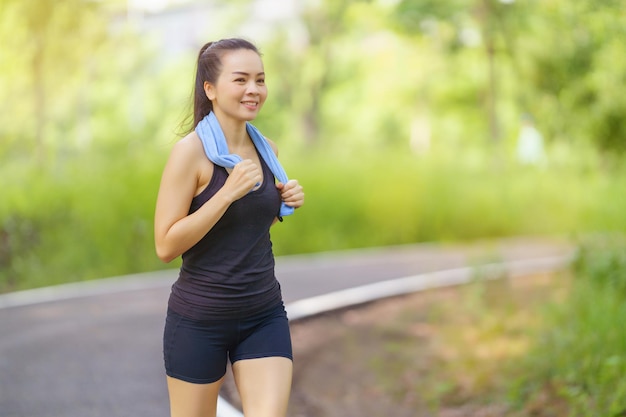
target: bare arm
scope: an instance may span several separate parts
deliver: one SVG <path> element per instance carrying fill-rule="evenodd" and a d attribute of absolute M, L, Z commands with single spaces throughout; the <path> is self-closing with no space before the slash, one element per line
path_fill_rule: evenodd
<path fill-rule="evenodd" d="M 193 132 L 174 146 L 164 170 L 157 199 L 155 214 L 155 244 L 157 255 L 163 262 L 169 262 L 179 256 L 198 242 L 217 222 L 232 203 L 246 194 L 257 182 L 261 181 L 262 175 L 252 161 L 246 160 L 236 165 L 222 188 L 194 213 L 188 214 L 191 202 L 203 178 L 205 183 L 211 178 L 213 166 L 207 162 L 200 142 Z"/>

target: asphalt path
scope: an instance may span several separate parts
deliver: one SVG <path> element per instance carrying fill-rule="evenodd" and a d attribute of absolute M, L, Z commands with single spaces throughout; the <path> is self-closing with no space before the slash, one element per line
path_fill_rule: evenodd
<path fill-rule="evenodd" d="M 156 272 L 28 291 L 0 296 L 0 417 L 167 417 L 169 411 L 163 364 L 161 342 L 166 305 L 170 287 L 176 278 L 177 270 L 165 270 Z M 436 271 L 495 262 L 503 262 L 565 255 L 572 252 L 567 241 L 551 239 L 518 238 L 478 243 L 467 246 L 445 245 L 416 245 L 300 256 L 277 257 L 276 271 L 286 304 L 299 300 L 373 283 Z"/>

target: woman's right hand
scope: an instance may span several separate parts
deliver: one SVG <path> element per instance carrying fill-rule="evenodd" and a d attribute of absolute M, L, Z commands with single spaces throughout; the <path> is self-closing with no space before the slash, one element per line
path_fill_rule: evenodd
<path fill-rule="evenodd" d="M 250 159 L 246 159 L 236 164 L 230 173 L 223 187 L 223 191 L 228 193 L 233 202 L 243 197 L 264 180 L 260 167 Z"/>

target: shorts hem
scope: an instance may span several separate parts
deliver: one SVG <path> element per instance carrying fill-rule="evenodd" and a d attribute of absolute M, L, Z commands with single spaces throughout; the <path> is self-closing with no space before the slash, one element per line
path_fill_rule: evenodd
<path fill-rule="evenodd" d="M 209 384 L 214 383 L 218 381 L 222 378 L 223 378 L 225 374 L 219 377 L 215 378 L 203 378 L 201 379 L 189 377 L 181 375 L 166 371 L 166 375 L 172 378 L 186 382 L 196 384 Z"/>
<path fill-rule="evenodd" d="M 252 354 L 238 355 L 237 357 L 231 358 L 231 363 L 235 364 L 234 363 L 241 360 L 256 359 L 266 358 L 271 357 L 281 357 L 286 358 L 293 361 L 293 355 L 289 353 L 281 352 L 271 352 L 269 353 L 256 353 Z"/>

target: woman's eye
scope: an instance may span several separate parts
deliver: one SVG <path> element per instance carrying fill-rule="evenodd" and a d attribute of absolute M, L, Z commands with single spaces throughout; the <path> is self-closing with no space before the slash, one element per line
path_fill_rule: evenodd
<path fill-rule="evenodd" d="M 245 82 L 245 79 L 241 78 L 237 78 L 239 79 L 235 79 L 235 82 Z"/>
<path fill-rule="evenodd" d="M 265 79 L 261 79 L 257 80 L 257 83 L 262 85 L 265 84 Z"/>

